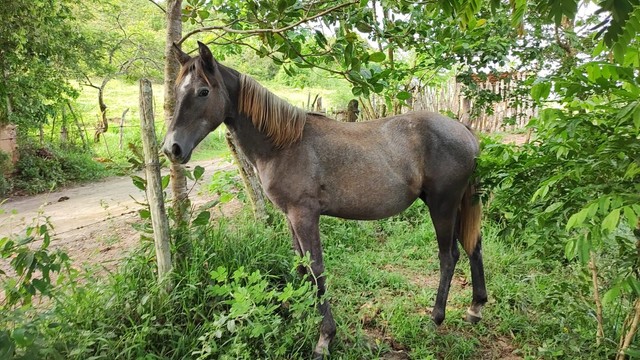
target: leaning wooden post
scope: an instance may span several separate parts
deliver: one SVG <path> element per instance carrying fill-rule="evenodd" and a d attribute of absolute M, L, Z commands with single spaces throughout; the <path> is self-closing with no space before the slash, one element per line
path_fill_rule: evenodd
<path fill-rule="evenodd" d="M 239 169 L 240 174 L 243 181 L 246 192 L 251 203 L 254 216 L 257 220 L 266 220 L 268 216 L 266 209 L 266 200 L 258 177 L 253 168 L 240 148 L 236 146 L 233 135 L 228 131 L 226 134 L 226 140 L 229 147 Z"/>
<path fill-rule="evenodd" d="M 170 291 L 172 287 L 169 277 L 172 267 L 170 249 L 168 221 L 164 204 L 159 161 L 158 156 L 158 148 L 154 123 L 152 86 L 150 81 L 146 79 L 140 79 L 140 98 L 141 132 L 145 162 L 145 170 L 147 183 L 146 192 L 149 204 L 154 235 L 154 239 L 158 269 L 158 279 L 160 283 L 164 283 L 166 290 Z"/>

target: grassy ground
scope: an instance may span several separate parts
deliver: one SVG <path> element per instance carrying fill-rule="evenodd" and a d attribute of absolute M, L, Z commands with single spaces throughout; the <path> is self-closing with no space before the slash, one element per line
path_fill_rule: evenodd
<path fill-rule="evenodd" d="M 333 359 L 475 359 L 602 358 L 610 355 L 611 346 L 596 347 L 593 342 L 595 322 L 588 307 L 588 291 L 574 285 L 581 274 L 570 265 L 549 262 L 534 258 L 523 249 L 513 245 L 514 240 L 496 236 L 498 227 L 490 223 L 484 224 L 484 252 L 489 300 L 480 324 L 472 325 L 462 320 L 471 299 L 471 288 L 468 261 L 462 256 L 455 272 L 444 325 L 436 327 L 429 317 L 435 299 L 439 275 L 435 235 L 425 206 L 419 202 L 402 214 L 386 220 L 366 222 L 323 218 L 321 224 L 328 281 L 328 294 L 338 326 L 337 336 L 331 348 Z M 66 288 L 66 295 L 57 297 L 57 307 L 38 320 L 40 346 L 57 351 L 63 358 L 82 359 L 90 357 L 131 359 L 138 358 L 305 359 L 316 341 L 318 320 L 311 305 L 312 293 L 296 275 L 288 229 L 281 214 L 275 211 L 267 223 L 256 222 L 246 211 L 233 218 L 222 218 L 205 225 L 193 225 L 187 238 L 191 248 L 188 261 L 177 265 L 176 287 L 168 298 L 156 286 L 149 241 L 143 241 L 142 248 L 123 264 L 119 272 L 103 281 L 84 274 L 92 280 Z"/>

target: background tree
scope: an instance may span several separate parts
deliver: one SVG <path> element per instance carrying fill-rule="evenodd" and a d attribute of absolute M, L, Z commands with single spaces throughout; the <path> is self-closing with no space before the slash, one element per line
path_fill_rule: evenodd
<path fill-rule="evenodd" d="M 77 50 L 87 48 L 87 39 L 75 30 L 70 1 L 15 1 L 2 5 L 0 13 L 4 23 L 0 27 L 0 122 L 18 124 L 23 132 L 47 121 L 57 109 L 63 105 L 67 99 L 73 98 L 78 94 L 68 82 L 77 63 L 85 56 L 92 56 L 91 52 L 83 53 Z"/>
<path fill-rule="evenodd" d="M 161 44 L 160 37 L 164 30 L 162 14 L 149 1 L 125 1 L 110 0 L 96 2 L 89 5 L 82 3 L 77 3 L 73 12 L 77 14 L 79 29 L 86 39 L 91 39 L 92 49 L 96 56 L 83 58 L 79 64 L 78 73 L 81 84 L 97 89 L 99 112 L 99 119 L 94 139 L 97 143 L 101 134 L 107 131 L 109 125 L 107 111 L 107 105 L 104 99 L 106 87 L 109 81 L 117 77 L 126 78 L 134 80 L 143 77 L 158 79 L 162 78 Z"/>

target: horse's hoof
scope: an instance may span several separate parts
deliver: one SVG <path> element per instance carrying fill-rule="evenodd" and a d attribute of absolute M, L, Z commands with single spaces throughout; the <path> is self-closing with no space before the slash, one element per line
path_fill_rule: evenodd
<path fill-rule="evenodd" d="M 445 316 L 444 312 L 437 311 L 434 309 L 432 313 L 432 319 L 437 326 L 438 324 L 438 326 L 442 324 L 445 318 Z"/>
<path fill-rule="evenodd" d="M 468 309 L 465 320 L 470 323 L 473 324 L 477 324 L 482 318 L 483 317 L 478 314 L 476 314 L 469 310 Z"/>
<path fill-rule="evenodd" d="M 315 360 L 324 360 L 328 358 L 328 356 L 324 357 L 326 356 L 322 353 L 319 353 L 314 351 L 313 354 L 312 359 Z"/>

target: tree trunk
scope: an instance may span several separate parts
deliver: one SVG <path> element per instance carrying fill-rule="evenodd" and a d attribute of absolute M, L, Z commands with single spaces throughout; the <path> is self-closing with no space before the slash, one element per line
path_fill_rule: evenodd
<path fill-rule="evenodd" d="M 98 100 L 100 112 L 100 119 L 98 124 L 96 130 L 94 137 L 94 142 L 99 142 L 101 134 L 108 132 L 107 108 L 107 107 L 104 101 L 104 89 L 108 80 L 105 79 L 102 84 L 98 89 Z"/>
<path fill-rule="evenodd" d="M 80 137 L 83 144 L 83 148 L 86 149 L 88 148 L 87 140 L 86 140 L 84 131 L 83 129 L 85 128 L 83 124 L 81 127 L 81 125 L 78 118 L 73 110 L 71 105 L 69 101 L 66 102 L 66 103 L 69 110 L 73 118 L 74 118 L 74 122 L 77 128 Z"/>
<path fill-rule="evenodd" d="M 175 108 L 175 94 L 174 90 L 175 82 L 180 66 L 173 53 L 172 44 L 180 41 L 182 34 L 181 9 L 182 0 L 168 0 L 166 3 L 166 14 L 167 28 L 165 49 L 164 90 L 164 109 L 165 123 L 170 125 Z M 173 196 L 173 207 L 176 217 L 176 221 L 180 224 L 186 223 L 188 219 L 188 211 L 190 207 L 190 203 L 188 198 L 186 177 L 184 173 L 183 165 L 171 163 L 170 170 L 171 188 Z"/>

